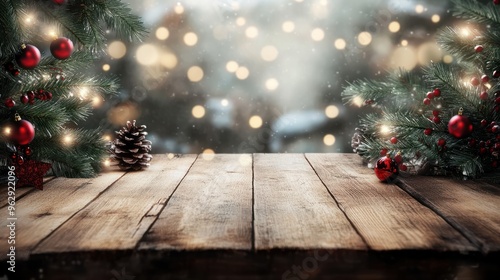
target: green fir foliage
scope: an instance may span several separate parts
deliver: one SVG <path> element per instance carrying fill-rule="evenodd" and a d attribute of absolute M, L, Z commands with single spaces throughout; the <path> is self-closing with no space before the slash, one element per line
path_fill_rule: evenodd
<path fill-rule="evenodd" d="M 367 160 L 375 160 L 381 156 L 381 151 L 387 150 L 392 156 L 400 152 L 406 164 L 417 160 L 429 162 L 439 174 L 452 174 L 477 178 L 485 173 L 498 174 L 500 146 L 500 133 L 495 133 L 492 122 L 500 123 L 500 105 L 495 102 L 500 88 L 497 78 L 493 78 L 493 72 L 500 69 L 500 7 L 492 4 L 482 4 L 474 0 L 454 0 L 453 14 L 468 24 L 455 27 L 445 27 L 438 35 L 437 42 L 455 59 L 453 64 L 435 63 L 422 69 L 425 75 L 418 75 L 416 71 L 399 70 L 391 74 L 383 81 L 362 80 L 352 83 L 342 92 L 346 104 L 371 105 L 375 111 L 361 118 L 359 127 L 363 132 L 363 138 L 357 152 Z M 460 111 L 463 107 L 463 115 L 469 118 L 475 128 L 469 136 L 459 139 L 450 134 L 448 130 L 448 121 Z M 471 78 L 476 77 L 480 79 L 483 75 L 489 76 L 490 81 L 477 86 L 471 85 Z M 440 96 L 432 99 L 428 106 L 422 101 L 436 88 L 441 91 Z M 488 95 L 488 99 L 481 99 L 480 94 L 485 91 Z M 390 142 L 391 137 L 397 137 L 398 141 L 395 145 Z M 437 144 L 440 139 L 447 141 L 444 147 Z M 479 44 L 483 47 L 482 53 L 474 50 Z M 440 122 L 434 119 L 434 113 L 439 113 Z M 488 122 L 486 126 L 480 124 L 484 120 Z"/>
<path fill-rule="evenodd" d="M 104 54 L 107 39 L 117 37 L 127 41 L 140 41 L 147 33 L 138 16 L 132 14 L 129 8 L 119 0 L 67 0 L 65 4 L 59 5 L 47 0 L 1 0 L 0 5 L 0 30 L 2 38 L 0 42 L 0 123 L 2 130 L 11 123 L 16 112 L 35 126 L 35 138 L 29 146 L 33 151 L 32 158 L 52 163 L 52 171 L 54 175 L 72 177 L 93 177 L 99 172 L 102 160 L 106 155 L 106 148 L 101 136 L 100 130 L 85 130 L 76 128 L 79 122 L 85 121 L 92 111 L 91 100 L 80 98 L 79 93 L 83 88 L 93 95 L 105 96 L 116 93 L 118 89 L 118 82 L 116 78 L 99 76 L 92 69 L 95 60 Z M 37 46 L 42 52 L 42 58 L 36 69 L 28 70 L 21 69 L 20 74 L 16 76 L 5 70 L 6 63 L 15 62 L 14 57 L 20 50 L 21 44 L 31 44 Z M 62 61 L 53 57 L 48 50 L 52 39 L 48 38 L 46 30 L 50 26 L 61 37 L 68 37 L 74 44 L 74 51 L 70 58 Z M 37 100 L 32 105 L 19 102 L 20 94 L 41 89 L 52 93 L 53 97 L 50 101 Z M 13 146 L 2 131 L 0 150 L 0 163 L 4 165 L 8 163 L 8 157 Z M 8 108 L 3 104 L 10 97 L 17 103 L 13 108 Z"/>

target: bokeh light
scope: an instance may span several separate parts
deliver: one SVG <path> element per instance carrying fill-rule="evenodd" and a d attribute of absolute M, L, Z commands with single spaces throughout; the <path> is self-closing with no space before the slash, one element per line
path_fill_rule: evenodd
<path fill-rule="evenodd" d="M 204 73 L 202 68 L 198 66 L 193 66 L 189 68 L 187 72 L 188 79 L 193 82 L 198 82 L 202 80 L 204 76 Z"/>
<path fill-rule="evenodd" d="M 257 37 L 259 33 L 258 29 L 254 26 L 252 26 L 248 27 L 245 31 L 245 35 L 249 38 L 255 38 Z"/>
<path fill-rule="evenodd" d="M 277 58 L 279 53 L 276 47 L 275 47 L 271 45 L 267 45 L 269 46 L 264 46 L 261 50 L 261 56 L 264 61 L 273 61 Z"/>
<path fill-rule="evenodd" d="M 361 32 L 358 36 L 358 40 L 359 44 L 365 46 L 369 45 L 372 41 L 372 36 L 369 32 L 363 31 L 365 32 Z"/>
<path fill-rule="evenodd" d="M 418 60 L 421 65 L 427 65 L 431 63 L 432 62 L 437 62 L 441 60 L 442 58 L 442 53 L 441 49 L 437 43 L 435 42 L 428 42 L 421 45 L 418 50 L 417 57 L 418 55 Z"/>
<path fill-rule="evenodd" d="M 160 64 L 165 67 L 169 69 L 172 69 L 176 67 L 178 63 L 178 61 L 177 57 L 173 53 L 167 52 L 166 53 L 162 53 L 160 57 Z"/>
<path fill-rule="evenodd" d="M 120 41 L 115 41 L 111 43 L 110 43 L 108 47 L 108 53 L 112 58 L 119 59 L 125 56 L 127 48 L 126 47 L 124 43 Z"/>
<path fill-rule="evenodd" d="M 316 28 L 312 30 L 311 34 L 311 38 L 315 41 L 322 41 L 324 39 L 325 35 L 324 30 L 320 28 Z"/>
<path fill-rule="evenodd" d="M 323 141 L 326 146 L 333 146 L 335 144 L 336 140 L 335 136 L 331 134 L 328 134 L 324 136 Z"/>
<path fill-rule="evenodd" d="M 328 118 L 332 119 L 337 118 L 340 112 L 337 106 L 333 105 L 328 105 L 325 110 L 325 114 Z"/>
<path fill-rule="evenodd" d="M 208 149 L 210 148 L 206 149 L 202 152 L 202 158 L 205 160 L 210 161 L 214 159 L 215 155 L 215 151 L 212 149 Z"/>
<path fill-rule="evenodd" d="M 417 55 L 415 49 L 411 47 L 399 47 L 394 50 L 389 60 L 389 67 L 396 69 L 402 68 L 407 70 L 411 70 L 415 68 L 418 62 L 417 57 Z"/>
<path fill-rule="evenodd" d="M 246 23 L 246 21 L 244 17 L 238 17 L 236 20 L 236 25 L 240 26 L 244 26 Z"/>
<path fill-rule="evenodd" d="M 192 113 L 193 117 L 200 119 L 204 117 L 206 112 L 204 107 L 200 105 L 197 105 L 192 108 Z"/>
<path fill-rule="evenodd" d="M 347 45 L 345 40 L 341 38 L 337 39 L 336 39 L 334 43 L 335 48 L 339 50 L 343 50 L 347 47 L 345 46 Z"/>
<path fill-rule="evenodd" d="M 435 14 L 431 17 L 431 19 L 433 23 L 437 23 L 440 22 L 441 18 L 439 15 Z"/>
<path fill-rule="evenodd" d="M 226 70 L 231 73 L 233 73 L 237 71 L 239 67 L 238 63 L 235 61 L 228 61 L 226 64 Z"/>
<path fill-rule="evenodd" d="M 244 80 L 248 78 L 250 74 L 249 69 L 246 67 L 239 67 L 236 72 L 236 77 L 241 80 Z"/>
<path fill-rule="evenodd" d="M 160 27 L 156 30 L 155 34 L 157 39 L 162 40 L 166 40 L 169 36 L 169 30 L 165 27 Z"/>
<path fill-rule="evenodd" d="M 278 80 L 274 78 L 271 78 L 267 80 L 266 81 L 265 85 L 266 87 L 269 91 L 273 91 L 277 89 L 279 86 L 279 84 Z"/>
<path fill-rule="evenodd" d="M 183 38 L 184 42 L 187 46 L 193 46 L 197 44 L 198 40 L 198 36 L 193 32 L 189 32 L 185 34 Z"/>
<path fill-rule="evenodd" d="M 157 49 L 154 45 L 148 44 L 144 44 L 137 49 L 136 56 L 137 61 L 141 64 L 146 66 L 151 65 L 157 62 L 159 57 L 159 54 Z"/>
<path fill-rule="evenodd" d="M 251 128 L 256 129 L 260 128 L 262 126 L 263 122 L 262 118 L 256 114 L 249 119 L 249 124 Z"/>
<path fill-rule="evenodd" d="M 109 64 L 103 64 L 102 69 L 104 71 L 109 71 L 111 68 Z"/>
<path fill-rule="evenodd" d="M 419 14 L 423 13 L 425 9 L 423 5 L 419 4 L 417 6 L 416 4 L 415 10 L 417 14 Z"/>
<path fill-rule="evenodd" d="M 283 22 L 282 26 L 282 30 L 287 33 L 290 33 L 294 31 L 295 27 L 295 26 L 294 22 L 290 21 L 286 21 L 284 22 Z"/>
<path fill-rule="evenodd" d="M 178 3 L 174 8 L 174 12 L 177 14 L 183 14 L 185 9 L 184 8 L 182 5 L 183 4 Z"/>
<path fill-rule="evenodd" d="M 389 24 L 388 28 L 390 32 L 395 33 L 399 31 L 401 27 L 399 22 L 395 21 L 394 21 Z"/>

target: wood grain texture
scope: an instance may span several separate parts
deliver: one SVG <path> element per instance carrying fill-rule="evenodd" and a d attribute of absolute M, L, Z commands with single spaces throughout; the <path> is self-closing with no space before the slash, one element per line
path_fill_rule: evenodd
<path fill-rule="evenodd" d="M 424 249 L 431 249 L 441 251 L 455 250 L 464 251 L 472 251 L 477 250 L 464 236 L 431 210 L 418 202 L 394 184 L 387 184 L 379 182 L 372 170 L 361 165 L 360 158 L 354 154 L 305 154 L 308 160 L 336 199 L 340 206 L 371 248 L 377 250 Z"/>
<path fill-rule="evenodd" d="M 16 201 L 18 201 L 27 194 L 33 191 L 38 191 L 36 188 L 32 187 L 16 187 Z M 3 184 L 0 188 L 1 195 L 0 198 L 0 209 L 8 205 L 8 200 L 7 196 L 8 190 L 7 185 L 3 186 Z M 55 178 L 56 177 L 51 176 L 49 177 L 44 177 L 44 186 L 51 180 Z"/>
<path fill-rule="evenodd" d="M 275 248 L 288 248 L 311 249 L 319 248 L 328 249 L 339 249 L 346 248 L 354 250 L 366 250 L 366 245 L 347 219 L 302 154 L 254 154 L 254 204 L 255 246 L 256 250 L 265 250 Z"/>
<path fill-rule="evenodd" d="M 169 201 L 166 207 L 140 244 L 139 249 L 152 249 L 156 250 L 167 249 L 194 250 L 221 249 L 250 250 L 252 246 L 252 170 L 251 161 L 241 161 L 246 164 L 241 164 L 239 158 L 251 158 L 251 155 L 238 155 L 216 154 L 212 160 L 205 160 L 200 156 L 188 174 Z"/>
<path fill-rule="evenodd" d="M 26 259 L 37 244 L 60 226 L 73 215 L 84 207 L 94 199 L 102 192 L 122 176 L 123 172 L 102 173 L 99 177 L 88 179 L 77 179 L 57 178 L 52 180 L 45 185 L 43 191 L 34 190 L 30 192 L 20 200 L 16 202 L 16 217 L 18 218 L 16 222 L 16 256 L 18 260 Z M 0 240 L 7 240 L 9 233 L 7 230 L 0 230 Z M 5 242 L 0 242 L 0 251 L 5 253 L 9 245 Z M 2 219 L 0 222 L 1 229 L 6 229 L 7 219 Z M 2 207 L 2 218 L 7 213 L 7 209 Z M 7 256 L 3 253 L 0 257 L 2 260 Z"/>
<path fill-rule="evenodd" d="M 96 250 L 125 250 L 134 249 L 139 240 L 157 217 L 158 207 L 162 208 L 165 203 L 189 169 L 196 158 L 196 155 L 187 155 L 170 159 L 165 155 L 156 155 L 149 168 L 139 172 L 130 172 L 125 175 L 105 192 L 84 209 L 78 213 L 47 238 L 34 250 L 34 254 L 54 252 L 66 252 Z"/>
<path fill-rule="evenodd" d="M 418 200 L 442 216 L 451 224 L 458 229 L 483 251 L 486 252 L 500 250 L 500 186 L 494 186 L 484 182 L 464 181 L 453 180 L 449 178 L 429 177 L 418 176 L 414 177 L 401 178 L 400 186 Z"/>

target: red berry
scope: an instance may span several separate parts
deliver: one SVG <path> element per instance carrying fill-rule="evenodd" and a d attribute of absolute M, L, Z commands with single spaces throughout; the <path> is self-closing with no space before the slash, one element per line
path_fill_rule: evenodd
<path fill-rule="evenodd" d="M 446 140 L 442 138 L 440 138 L 437 143 L 438 146 L 442 147 L 446 145 Z"/>
<path fill-rule="evenodd" d="M 9 99 L 6 99 L 4 103 L 7 108 L 11 108 L 15 106 L 15 101 L 11 98 L 7 98 Z"/>
<path fill-rule="evenodd" d="M 439 124 L 441 121 L 440 117 L 436 117 L 438 116 L 434 117 L 433 116 L 433 121 L 434 123 Z"/>
<path fill-rule="evenodd" d="M 499 107 L 498 105 L 494 107 L 494 111 L 496 112 L 500 112 L 500 105 Z"/>
<path fill-rule="evenodd" d="M 433 110 L 433 116 L 438 117 L 440 113 L 440 111 L 438 110 Z"/>
<path fill-rule="evenodd" d="M 431 104 L 431 100 L 429 98 L 425 98 L 423 101 L 424 104 L 426 105 L 430 105 Z"/>
<path fill-rule="evenodd" d="M 388 149 L 384 148 L 380 151 L 380 155 L 382 156 L 386 156 L 388 151 Z"/>
<path fill-rule="evenodd" d="M 24 95 L 21 95 L 20 99 L 21 103 L 26 104 L 29 102 L 29 99 L 27 95 L 26 94 L 22 94 Z"/>
<path fill-rule="evenodd" d="M 433 93 L 435 97 L 440 97 L 441 93 L 441 90 L 439 88 L 435 88 L 437 89 L 434 89 Z"/>
<path fill-rule="evenodd" d="M 469 142 L 469 146 L 471 147 L 475 147 L 477 143 L 477 140 L 475 139 L 470 139 Z"/>
<path fill-rule="evenodd" d="M 427 98 L 432 99 L 435 97 L 433 92 L 428 92 L 426 95 Z"/>
<path fill-rule="evenodd" d="M 396 144 L 398 141 L 399 140 L 395 137 L 392 137 L 390 140 L 392 144 Z"/>
<path fill-rule="evenodd" d="M 398 154 L 394 157 L 394 161 L 395 160 L 397 164 L 401 164 L 403 161 L 403 159 L 401 155 L 399 154 Z"/>
<path fill-rule="evenodd" d="M 45 95 L 46 100 L 51 100 L 53 96 L 51 92 L 46 92 Z"/>
<path fill-rule="evenodd" d="M 19 165 L 23 165 L 24 163 L 24 158 L 22 156 L 18 156 L 17 159 L 18 166 Z"/>
<path fill-rule="evenodd" d="M 486 75 L 482 75 L 481 80 L 483 83 L 488 83 L 490 79 L 489 76 Z"/>
<path fill-rule="evenodd" d="M 20 74 L 20 70 L 16 69 L 15 69 L 11 71 L 11 74 L 14 76 L 18 76 Z"/>
<path fill-rule="evenodd" d="M 492 132 L 494 133 L 498 133 L 500 130 L 500 126 L 498 125 L 494 125 L 492 128 Z"/>
<path fill-rule="evenodd" d="M 486 91 L 482 91 L 484 92 L 481 92 L 480 97 L 481 100 L 487 100 L 488 98 L 488 93 Z"/>
<path fill-rule="evenodd" d="M 35 92 L 33 91 L 29 91 L 27 94 L 27 95 L 29 99 L 29 101 L 33 101 L 35 98 Z"/>
<path fill-rule="evenodd" d="M 483 147 L 481 147 L 480 150 L 480 154 L 483 155 L 487 153 L 487 149 Z"/>
<path fill-rule="evenodd" d="M 486 127 L 488 123 L 487 120 L 483 119 L 482 121 L 481 119 L 481 126 L 485 127 L 485 125 Z"/>
<path fill-rule="evenodd" d="M 30 147 L 26 147 L 25 152 L 26 156 L 31 156 L 32 152 L 31 148 Z"/>
<path fill-rule="evenodd" d="M 482 45 L 477 45 L 477 47 L 476 45 L 474 49 L 475 51 L 475 52 L 479 53 L 483 51 L 484 49 Z"/>
<path fill-rule="evenodd" d="M 496 78 L 500 78 L 500 71 L 499 70 L 495 70 L 493 73 L 493 77 Z"/>
<path fill-rule="evenodd" d="M 471 79 L 470 83 L 474 86 L 479 86 L 480 84 L 480 80 L 476 77 L 475 77 Z"/>
<path fill-rule="evenodd" d="M 428 128 L 424 130 L 424 134 L 428 136 L 432 134 L 432 129 L 430 128 Z"/>
<path fill-rule="evenodd" d="M 498 166 L 498 161 L 494 160 L 491 164 L 492 168 L 497 168 Z M 500 0 L 497 1 L 500 3 Z M 499 4 L 494 4 L 497 5 Z"/>
<path fill-rule="evenodd" d="M 407 171 L 407 169 L 408 169 L 406 165 L 402 164 L 400 167 L 400 170 L 403 171 Z"/>
<path fill-rule="evenodd" d="M 500 97 L 497 97 L 495 100 L 496 105 L 497 104 L 500 104 Z"/>
<path fill-rule="evenodd" d="M 500 150 L 500 143 L 496 142 L 498 143 L 495 143 L 494 148 L 498 150 L 499 148 Z"/>
<path fill-rule="evenodd" d="M 485 142 L 484 141 L 480 141 L 479 144 L 480 147 L 483 148 L 486 146 Z"/>

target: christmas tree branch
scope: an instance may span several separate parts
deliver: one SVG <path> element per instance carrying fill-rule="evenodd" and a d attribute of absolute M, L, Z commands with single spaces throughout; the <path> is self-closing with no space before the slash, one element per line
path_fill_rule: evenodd
<path fill-rule="evenodd" d="M 497 9 L 494 8 L 490 2 L 488 5 L 490 8 L 485 9 L 484 5 L 476 1 L 472 0 L 453 0 L 454 7 L 453 11 L 453 15 L 458 18 L 462 18 L 480 24 L 489 25 L 495 28 L 500 26 L 500 14 Z"/>

